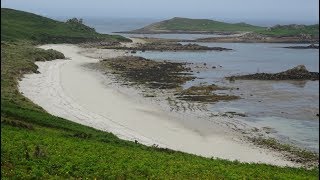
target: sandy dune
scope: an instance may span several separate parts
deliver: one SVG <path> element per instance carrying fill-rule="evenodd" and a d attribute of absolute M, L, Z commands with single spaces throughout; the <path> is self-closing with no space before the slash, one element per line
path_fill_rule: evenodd
<path fill-rule="evenodd" d="M 54 49 L 66 54 L 64 55 L 72 60 L 56 60 L 48 62 L 37 62 L 40 74 L 30 74 L 26 75 L 19 84 L 20 91 L 27 97 L 53 115 L 59 116 L 78 123 L 113 133 L 123 139 L 134 141 L 135 140 L 147 145 L 151 145 L 156 144 L 160 146 L 208 157 L 216 157 L 233 160 L 238 160 L 246 162 L 260 162 L 278 165 L 285 165 L 294 166 L 295 164 L 289 161 L 284 160 L 279 154 L 247 144 L 237 140 L 236 136 L 225 132 L 221 128 L 213 125 L 211 133 L 204 134 L 184 125 L 183 120 L 179 121 L 174 120 L 178 117 L 174 117 L 156 107 L 147 104 L 139 103 L 131 100 L 130 96 L 109 87 L 102 83 L 102 75 L 97 72 L 91 71 L 82 66 L 84 64 L 98 61 L 98 59 L 91 58 L 78 53 L 83 50 L 73 45 L 46 45 L 41 47 L 45 49 Z M 119 55 L 110 49 L 110 56 L 114 56 Z"/>

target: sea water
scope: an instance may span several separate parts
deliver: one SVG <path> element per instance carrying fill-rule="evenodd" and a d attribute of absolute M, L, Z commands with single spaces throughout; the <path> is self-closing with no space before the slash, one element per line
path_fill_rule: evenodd
<path fill-rule="evenodd" d="M 319 72 L 319 51 L 315 49 L 289 49 L 281 47 L 300 45 L 302 44 L 250 43 L 196 43 L 198 44 L 213 47 L 222 47 L 234 49 L 230 51 L 170 52 L 151 51 L 139 52 L 136 55 L 151 59 L 162 60 L 168 60 L 193 63 L 202 67 L 194 71 L 194 75 L 199 78 L 184 85 L 186 88 L 193 85 L 198 85 L 202 83 L 238 88 L 238 90 L 233 90 L 230 94 L 238 95 L 242 99 L 231 101 L 214 103 L 209 106 L 209 110 L 213 112 L 224 112 L 233 111 L 248 114 L 242 120 L 256 127 L 268 127 L 273 129 L 273 134 L 281 140 L 285 142 L 289 141 L 302 147 L 319 152 L 319 117 L 315 114 L 319 114 L 319 81 L 270 81 L 248 80 L 237 80 L 234 82 L 229 82 L 225 77 L 234 75 L 255 73 L 260 72 L 274 73 L 284 71 L 302 64 L 310 71 Z"/>

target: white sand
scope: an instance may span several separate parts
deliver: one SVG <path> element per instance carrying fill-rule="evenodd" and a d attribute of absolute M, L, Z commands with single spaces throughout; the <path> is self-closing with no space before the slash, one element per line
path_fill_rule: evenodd
<path fill-rule="evenodd" d="M 292 162 L 284 160 L 278 153 L 256 147 L 239 141 L 237 137 L 231 133 L 224 133 L 219 126 L 212 128 L 213 132 L 204 134 L 184 125 L 181 121 L 175 121 L 176 117 L 166 113 L 158 108 L 147 104 L 138 103 L 132 100 L 129 96 L 118 91 L 103 84 L 101 75 L 96 72 L 88 70 L 80 65 L 92 62 L 96 62 L 99 60 L 78 53 L 82 50 L 78 47 L 73 45 L 47 45 L 40 47 L 46 49 L 54 49 L 66 54 L 64 55 L 72 60 L 57 60 L 46 62 L 37 62 L 40 74 L 30 74 L 26 75 L 19 84 L 20 91 L 28 98 L 52 114 L 78 123 L 96 128 L 105 131 L 111 132 L 123 139 L 134 141 L 135 140 L 147 145 L 157 144 L 161 147 L 167 147 L 172 149 L 208 157 L 217 157 L 225 159 L 237 160 L 244 162 L 261 162 L 271 164 L 285 166 L 283 165 L 296 166 Z M 110 56 L 119 55 L 110 50 Z"/>

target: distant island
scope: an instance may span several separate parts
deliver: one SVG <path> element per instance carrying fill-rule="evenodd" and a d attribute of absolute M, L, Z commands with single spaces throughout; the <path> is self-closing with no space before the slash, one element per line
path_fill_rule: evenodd
<path fill-rule="evenodd" d="M 264 27 L 256 26 L 244 23 L 228 23 L 217 21 L 206 19 L 193 19 L 177 17 L 173 17 L 175 18 L 154 23 L 142 28 L 131 31 L 127 31 L 126 33 L 141 34 L 148 34 L 171 33 L 179 33 L 202 34 L 209 34 L 213 33 L 224 34 L 232 34 L 251 31 L 257 31 L 267 29 Z"/>
<path fill-rule="evenodd" d="M 170 33 L 180 33 L 209 34 L 213 33 L 232 34 L 243 32 L 263 30 L 265 29 L 265 27 L 261 27 L 248 24 L 244 23 L 236 23 L 234 24 L 217 21 L 206 19 L 193 19 L 177 17 L 173 17 L 175 18 L 154 23 L 142 28 L 131 31 L 125 33 L 142 34 L 147 34 Z"/>
<path fill-rule="evenodd" d="M 231 35 L 233 36 L 217 37 L 198 39 L 195 41 L 210 42 L 266 42 L 289 43 L 319 43 L 319 24 L 309 25 L 299 25 L 295 24 L 287 25 L 278 25 L 271 27 L 264 27 L 252 25 L 245 23 L 229 23 L 217 21 L 206 19 L 194 19 L 175 17 L 174 18 L 151 24 L 142 28 L 130 31 L 122 32 L 117 33 L 144 34 L 166 34 L 170 33 L 175 34 L 210 34 Z"/>

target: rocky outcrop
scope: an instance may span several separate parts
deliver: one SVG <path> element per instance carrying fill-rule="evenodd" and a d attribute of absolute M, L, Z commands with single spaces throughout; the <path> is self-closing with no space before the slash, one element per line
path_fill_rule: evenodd
<path fill-rule="evenodd" d="M 98 47 L 113 46 L 120 46 L 121 44 L 120 42 L 110 41 L 111 42 L 101 41 L 99 42 L 90 42 L 79 44 L 81 47 L 86 48 L 93 48 Z"/>
<path fill-rule="evenodd" d="M 194 40 L 187 40 L 185 41 L 206 42 L 228 42 L 255 43 L 318 43 L 319 41 L 319 37 L 313 37 L 308 34 L 301 34 L 294 36 L 276 36 L 260 34 L 251 32 L 252 33 L 246 33 L 242 35 L 236 36 L 215 37 L 205 38 L 201 38 Z"/>
<path fill-rule="evenodd" d="M 137 44 L 137 46 L 131 47 L 123 46 L 119 45 L 115 45 L 111 44 L 112 45 L 106 45 L 102 46 L 102 48 L 107 49 L 121 49 L 125 50 L 144 51 L 148 50 L 153 51 L 197 51 L 201 50 L 216 51 L 220 51 L 233 50 L 231 49 L 220 47 L 213 47 L 203 46 L 196 44 L 190 44 L 182 45 L 181 43 L 169 42 L 164 42 L 160 41 L 162 42 L 154 42 L 141 44 Z"/>
<path fill-rule="evenodd" d="M 253 80 L 319 80 L 319 72 L 309 72 L 304 65 L 299 65 L 295 67 L 286 71 L 278 73 L 260 73 L 245 75 L 235 76 L 227 77 L 227 79 L 232 80 L 238 79 Z"/>
<path fill-rule="evenodd" d="M 105 71 L 107 69 L 111 70 L 113 74 L 117 74 L 121 77 L 125 79 L 126 81 L 133 82 L 138 84 L 142 84 L 150 88 L 161 89 L 170 89 L 179 87 L 183 84 L 195 78 L 190 73 L 186 73 L 191 69 L 185 67 L 186 63 L 171 62 L 165 61 L 165 62 L 149 60 L 142 57 L 132 56 L 124 56 L 104 60 L 100 61 L 97 65 L 98 69 Z"/>
<path fill-rule="evenodd" d="M 175 97 L 180 100 L 201 103 L 214 103 L 220 101 L 227 101 L 239 99 L 239 96 L 217 93 L 214 91 L 223 90 L 228 90 L 231 88 L 224 87 L 220 87 L 216 85 L 207 85 L 193 86 L 183 90 L 183 84 L 196 78 L 191 72 L 191 68 L 188 67 L 188 63 L 173 62 L 165 61 L 156 61 L 135 56 L 122 56 L 124 57 L 119 57 L 103 60 L 95 64 L 91 64 L 92 67 L 106 73 L 104 74 L 110 73 L 129 84 L 136 85 L 142 85 L 151 89 L 156 89 L 169 90 L 174 93 Z M 148 94 L 144 97 L 154 97 L 154 94 Z"/>
<path fill-rule="evenodd" d="M 297 49 L 319 49 L 319 46 L 312 44 L 308 46 L 291 46 L 285 47 L 283 48 Z"/>
<path fill-rule="evenodd" d="M 229 88 L 222 87 L 212 84 L 213 85 L 203 86 L 191 86 L 190 88 L 183 90 L 180 92 L 176 94 L 178 99 L 188 101 L 202 102 L 211 103 L 219 101 L 227 101 L 234 100 L 239 98 L 238 96 L 230 95 L 226 95 L 224 94 L 222 95 L 214 93 L 214 91 L 219 90 L 225 90 Z"/>

